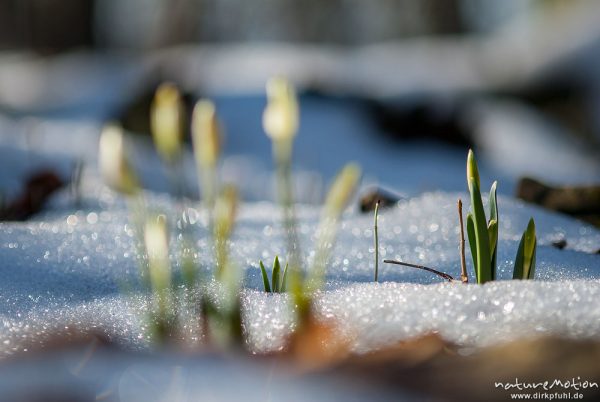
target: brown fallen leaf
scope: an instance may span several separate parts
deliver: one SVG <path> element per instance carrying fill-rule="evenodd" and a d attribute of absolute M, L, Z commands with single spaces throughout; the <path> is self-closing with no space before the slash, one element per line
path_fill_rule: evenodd
<path fill-rule="evenodd" d="M 46 170 L 41 170 L 29 177 L 27 181 L 24 189 L 21 195 L 15 199 L 11 201 L 4 207 L 0 211 L 0 221 L 22 221 L 27 219 L 42 209 L 44 204 L 51 195 L 65 184 L 54 171 Z"/>

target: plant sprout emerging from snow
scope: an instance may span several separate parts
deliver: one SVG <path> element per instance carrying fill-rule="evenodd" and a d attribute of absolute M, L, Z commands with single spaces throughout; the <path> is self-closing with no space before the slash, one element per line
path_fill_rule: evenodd
<path fill-rule="evenodd" d="M 273 77 L 267 84 L 267 91 L 268 103 L 263 115 L 263 124 L 265 131 L 269 137 L 280 145 L 292 141 L 296 134 L 298 129 L 299 115 L 299 108 L 294 88 L 287 80 L 281 77 Z M 279 156 L 285 160 L 288 156 L 284 153 L 291 151 L 290 147 L 280 147 L 277 151 Z"/>
<path fill-rule="evenodd" d="M 378 267 L 379 251 L 378 228 L 378 212 L 380 204 L 380 200 L 377 200 L 374 211 L 374 260 L 375 258 L 374 265 L 375 269 L 374 274 L 374 281 L 378 283 Z"/>
<path fill-rule="evenodd" d="M 315 256 L 308 280 L 307 289 L 309 294 L 321 288 L 326 267 L 328 261 L 336 238 L 339 220 L 342 213 L 348 204 L 358 185 L 361 175 L 361 170 L 359 166 L 353 163 L 348 163 L 335 178 L 326 198 L 317 232 L 317 238 L 315 246 Z"/>
<path fill-rule="evenodd" d="M 192 118 L 192 141 L 198 174 L 198 178 L 202 180 L 199 187 L 202 189 L 202 197 L 206 207 L 210 212 L 214 208 L 217 186 L 216 168 L 220 152 L 220 127 L 216 115 L 215 106 L 211 101 L 205 100 L 200 100 L 194 107 Z"/>
<path fill-rule="evenodd" d="M 282 286 L 276 283 L 269 284 L 264 264 L 260 263 L 265 291 L 281 291 L 287 289 L 291 291 L 300 310 L 309 303 L 313 293 L 322 286 L 324 272 L 336 236 L 338 220 L 357 185 L 360 177 L 360 169 L 357 165 L 349 164 L 343 169 L 334 182 L 327 196 L 317 234 L 317 241 L 313 266 L 306 281 L 301 277 L 301 261 L 294 209 L 291 162 L 293 142 L 298 130 L 299 120 L 299 106 L 294 88 L 285 78 L 274 77 L 267 84 L 267 94 L 268 102 L 263 115 L 263 128 L 272 141 L 273 157 L 276 163 L 278 198 L 283 210 L 284 226 L 286 233 L 288 260 L 286 265 L 285 282 Z M 273 267 L 272 275 L 278 275 L 279 269 L 274 269 L 278 263 L 277 257 Z M 287 280 L 287 270 L 288 264 L 290 273 Z"/>
<path fill-rule="evenodd" d="M 165 162 L 170 184 L 172 187 L 173 194 L 183 198 L 185 191 L 181 163 L 182 143 L 184 132 L 185 111 L 182 99 L 178 89 L 174 84 L 168 83 L 163 83 L 157 89 L 151 106 L 150 115 L 150 127 L 156 150 L 163 161 Z"/>
<path fill-rule="evenodd" d="M 115 124 L 108 124 L 103 129 L 100 137 L 99 148 L 99 166 L 101 174 L 106 184 L 116 191 L 129 195 L 135 194 L 139 189 L 139 182 L 135 173 L 128 159 L 124 137 L 122 128 Z"/>
<path fill-rule="evenodd" d="M 217 346 L 224 347 L 243 344 L 242 331 L 240 291 L 242 278 L 240 269 L 229 259 L 229 247 L 228 243 L 235 223 L 238 202 L 237 191 L 233 186 L 226 186 L 216 201 L 215 214 L 214 238 L 216 251 L 216 270 L 215 274 L 217 289 L 220 295 L 218 304 L 205 293 L 202 299 L 202 309 L 204 314 L 205 326 L 204 330 L 206 339 Z"/>
<path fill-rule="evenodd" d="M 296 225 L 294 208 L 291 163 L 293 140 L 297 133 L 299 121 L 299 107 L 294 88 L 288 81 L 280 77 L 274 77 L 267 84 L 267 94 L 268 102 L 263 115 L 263 128 L 272 141 L 273 157 L 276 165 L 277 189 L 279 201 L 282 207 L 287 240 L 288 261 L 292 270 L 298 270 L 301 264 L 298 237 L 296 231 Z"/>
<path fill-rule="evenodd" d="M 472 150 L 469 150 L 467 162 L 467 178 L 471 201 L 472 212 L 467 215 L 467 231 L 477 282 L 482 283 L 496 279 L 496 263 L 498 232 L 498 212 L 496 190 L 497 182 L 492 184 L 489 196 L 490 220 L 486 220 L 480 193 L 480 181 L 477 164 Z M 533 219 L 530 219 L 528 226 L 522 237 L 515 262 L 513 279 L 534 279 L 536 247 L 535 226 Z"/>
<path fill-rule="evenodd" d="M 171 264 L 169 258 L 169 233 L 167 228 L 166 217 L 163 215 L 158 215 L 148 219 L 144 228 L 144 241 L 146 252 L 148 259 L 148 266 L 150 283 L 156 305 L 152 314 L 154 319 L 150 320 L 154 327 L 153 333 L 155 338 L 163 342 L 168 336 L 169 329 L 172 325 L 172 311 L 173 307 L 171 283 Z"/>
<path fill-rule="evenodd" d="M 262 261 L 263 260 L 259 261 L 264 288 L 265 292 L 270 293 L 282 293 L 286 292 L 288 266 L 287 262 L 282 274 L 281 270 L 281 266 L 277 255 L 274 260 L 271 272 L 272 272 L 270 281 L 266 270 Z"/>
<path fill-rule="evenodd" d="M 467 214 L 467 231 L 476 277 L 478 283 L 483 283 L 496 279 L 496 263 L 498 232 L 498 215 L 496 191 L 497 182 L 493 182 L 489 196 L 490 218 L 488 222 L 484 209 L 480 192 L 480 179 L 477 164 L 472 150 L 469 150 L 467 162 L 467 181 L 470 194 L 472 211 Z"/>
<path fill-rule="evenodd" d="M 472 211 L 467 215 L 467 231 L 477 284 L 482 284 L 496 279 L 496 264 L 498 233 L 498 211 L 496 191 L 497 182 L 493 182 L 489 195 L 490 220 L 486 218 L 480 191 L 480 181 L 478 167 L 472 150 L 469 150 L 467 161 L 467 180 L 470 194 Z M 535 225 L 532 217 L 522 237 L 515 261 L 513 279 L 534 279 L 536 251 Z M 464 253 L 464 238 L 462 214 L 462 201 L 458 199 L 458 208 L 460 228 L 461 282 L 468 283 Z M 429 267 L 393 260 L 384 260 L 384 262 L 421 269 L 435 274 L 451 282 L 456 281 L 453 277 L 445 273 Z"/>
<path fill-rule="evenodd" d="M 297 314 L 299 321 L 299 327 L 302 327 L 304 320 L 310 319 L 310 312 L 312 300 L 316 291 L 322 288 L 327 264 L 331 254 L 337 233 L 339 220 L 344 210 L 348 204 L 358 185 L 361 175 L 361 171 L 358 165 L 351 163 L 345 166 L 336 177 L 328 192 L 322 211 L 316 234 L 315 251 L 315 256 L 307 278 L 303 278 L 300 269 L 294 269 L 287 264 L 282 275 L 278 256 L 274 261 L 270 283 L 267 272 L 262 261 L 259 262 L 265 291 L 271 293 L 290 292 L 297 308 Z"/>
<path fill-rule="evenodd" d="M 351 163 L 346 165 L 336 177 L 328 193 L 322 212 L 316 236 L 314 261 L 306 279 L 301 278 L 300 270 L 290 269 L 286 285 L 287 291 L 291 293 L 295 305 L 297 309 L 296 314 L 298 323 L 299 333 L 306 328 L 310 328 L 314 322 L 314 316 L 312 312 L 312 303 L 316 292 L 322 288 L 326 269 L 337 233 L 339 220 L 344 210 L 348 204 L 358 185 L 361 175 L 361 171 L 358 165 Z"/>
<path fill-rule="evenodd" d="M 221 278 L 225 270 L 228 266 L 228 242 L 234 226 L 237 210 L 238 197 L 236 188 L 233 186 L 226 186 L 223 190 L 215 206 L 214 217 L 215 221 L 214 230 L 214 235 L 216 254 L 216 277 Z"/>
<path fill-rule="evenodd" d="M 530 219 L 527 227 L 521 238 L 515 260 L 513 279 L 533 279 L 534 277 L 536 258 L 536 245 L 537 241 L 535 231 L 535 224 L 533 219 Z"/>
<path fill-rule="evenodd" d="M 180 94 L 176 86 L 170 83 L 164 83 L 158 87 L 151 108 L 150 125 L 153 138 L 157 150 L 162 159 L 171 164 L 177 160 L 181 152 L 181 145 L 183 132 L 184 110 Z"/>

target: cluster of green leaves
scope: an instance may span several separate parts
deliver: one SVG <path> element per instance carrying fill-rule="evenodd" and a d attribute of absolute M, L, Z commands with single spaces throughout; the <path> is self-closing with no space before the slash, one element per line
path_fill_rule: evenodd
<path fill-rule="evenodd" d="M 288 264 L 287 262 L 281 274 L 281 266 L 277 255 L 274 260 L 271 272 L 271 279 L 270 281 L 262 260 L 259 263 L 261 271 L 264 287 L 265 292 L 272 293 L 282 293 L 286 292 L 287 280 Z"/>
<path fill-rule="evenodd" d="M 467 179 L 471 202 L 471 210 L 467 216 L 467 232 L 477 283 L 481 284 L 496 279 L 499 214 L 496 195 L 497 181 L 492 184 L 489 195 L 489 221 L 486 216 L 480 191 L 480 179 L 477 165 L 473 151 L 469 150 L 467 161 Z M 515 262 L 513 279 L 533 279 L 535 268 L 535 252 L 536 246 L 535 225 L 533 219 L 530 219 L 528 227 L 523 234 Z"/>

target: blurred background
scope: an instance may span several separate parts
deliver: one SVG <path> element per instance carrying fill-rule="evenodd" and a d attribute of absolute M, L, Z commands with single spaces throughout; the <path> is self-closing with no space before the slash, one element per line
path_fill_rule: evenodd
<path fill-rule="evenodd" d="M 168 180 L 148 137 L 150 101 L 158 84 L 166 80 L 178 84 L 190 110 L 196 100 L 203 97 L 214 99 L 226 135 L 220 176 L 241 186 L 245 200 L 273 199 L 271 146 L 261 127 L 265 81 L 274 74 L 287 76 L 298 87 L 301 105 L 301 127 L 295 146 L 296 191 L 299 202 L 318 203 L 334 173 L 347 161 L 354 160 L 364 166 L 366 186 L 383 186 L 405 197 L 432 190 L 465 191 L 464 167 L 468 147 L 476 149 L 485 183 L 498 179 L 500 192 L 507 195 L 521 194 L 521 178 L 529 176 L 555 187 L 595 185 L 600 181 L 600 2 L 579 0 L 329 0 L 252 0 L 0 0 L 0 193 L 5 201 L 18 194 L 35 171 L 52 170 L 66 183 L 82 168 L 85 182 L 97 183 L 96 159 L 98 135 L 106 121 L 118 120 L 131 134 L 135 162 L 147 189 L 169 191 Z M 195 198 L 198 190 L 190 151 L 184 161 L 188 195 Z"/>

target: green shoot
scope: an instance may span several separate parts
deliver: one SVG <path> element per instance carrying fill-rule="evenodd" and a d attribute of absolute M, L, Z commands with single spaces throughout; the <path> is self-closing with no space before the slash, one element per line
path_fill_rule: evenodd
<path fill-rule="evenodd" d="M 136 246 L 138 255 L 145 255 L 143 240 L 144 226 L 146 222 L 146 209 L 145 202 L 138 177 L 130 162 L 128 148 L 125 138 L 124 131 L 121 126 L 113 123 L 108 123 L 102 130 L 99 143 L 99 167 L 104 183 L 113 190 L 120 193 L 126 198 L 128 209 L 130 213 L 130 220 L 136 234 Z M 140 261 L 140 275 L 143 281 L 148 281 L 147 266 L 144 261 Z"/>
<path fill-rule="evenodd" d="M 374 216 L 374 244 L 375 264 L 375 268 L 374 281 L 378 283 L 378 268 L 379 252 L 378 229 L 378 211 L 380 203 L 380 199 L 379 201 L 378 199 L 375 205 Z"/>
<path fill-rule="evenodd" d="M 183 103 L 179 91 L 175 85 L 171 83 L 163 83 L 158 88 L 151 106 L 150 122 L 152 135 L 156 149 L 163 160 L 172 165 L 180 157 L 183 131 L 184 113 Z"/>
<path fill-rule="evenodd" d="M 307 290 L 311 293 L 321 288 L 326 267 L 337 233 L 337 228 L 339 220 L 351 197 L 356 189 L 361 176 L 361 171 L 357 164 L 350 163 L 345 166 L 338 175 L 330 188 L 323 209 L 317 233 L 317 239 L 315 247 L 316 251 L 314 260 L 307 286 Z"/>
<path fill-rule="evenodd" d="M 206 208 L 209 212 L 209 226 L 212 227 L 212 212 L 214 208 L 216 193 L 218 187 L 216 170 L 220 151 L 220 129 L 216 114 L 215 107 L 213 103 L 207 100 L 200 100 L 195 105 L 192 118 L 192 140 L 198 175 L 200 180 L 199 187 L 202 193 L 201 195 Z"/>
<path fill-rule="evenodd" d="M 484 210 L 480 192 L 480 179 L 477 164 L 472 150 L 469 150 L 467 165 L 467 178 L 471 201 L 471 207 L 472 211 L 467 215 L 467 232 L 476 275 L 477 282 L 481 284 L 495 279 L 495 253 L 497 237 L 497 212 L 495 191 L 497 183 L 493 183 L 489 198 L 493 200 L 490 204 L 490 215 L 496 217 L 488 222 Z M 490 240 L 490 234 L 493 236 Z"/>
<path fill-rule="evenodd" d="M 496 280 L 497 260 L 497 247 L 498 233 L 499 215 L 497 203 L 497 181 L 493 181 L 489 195 L 490 222 L 488 224 L 488 233 L 490 240 L 491 266 L 492 280 Z"/>
<path fill-rule="evenodd" d="M 279 292 L 281 293 L 285 293 L 287 290 L 288 270 L 289 264 L 286 262 L 283 273 L 280 287 Z"/>
<path fill-rule="evenodd" d="M 154 335 L 160 342 L 166 340 L 169 336 L 169 330 L 172 325 L 173 309 L 171 275 L 171 264 L 169 260 L 168 232 L 166 223 L 166 219 L 164 215 L 158 215 L 147 220 L 144 230 L 144 238 L 146 253 L 148 257 L 149 277 L 151 288 L 154 296 L 156 304 L 152 313 L 154 317 L 152 321 L 154 331 Z"/>
<path fill-rule="evenodd" d="M 225 187 L 216 203 L 214 213 L 214 231 L 216 270 L 215 276 L 218 280 L 222 278 L 225 270 L 228 266 L 228 242 L 232 232 L 235 221 L 237 210 L 238 197 L 236 188 L 230 185 Z"/>
<path fill-rule="evenodd" d="M 297 134 L 299 122 L 299 110 L 298 101 L 293 86 L 285 79 L 278 76 L 269 80 L 267 84 L 267 94 L 268 102 L 263 115 L 263 126 L 266 133 L 272 140 L 273 157 L 276 164 L 276 168 L 278 199 L 283 211 L 283 220 L 286 233 L 288 260 L 293 270 L 300 271 L 301 257 L 294 207 L 292 172 L 292 167 L 291 163 L 294 138 Z"/>
<path fill-rule="evenodd" d="M 489 220 L 487 220 L 483 207 L 479 188 L 480 183 L 478 169 L 472 150 L 469 150 L 467 165 L 467 177 L 471 199 L 472 210 L 467 216 L 467 232 L 477 283 L 481 284 L 496 279 L 499 216 L 497 200 L 497 182 L 493 182 L 489 195 Z M 535 226 L 532 218 L 526 230 L 523 235 L 518 250 L 514 268 L 513 279 L 534 279 L 536 247 Z"/>
<path fill-rule="evenodd" d="M 150 125 L 153 141 L 158 154 L 165 164 L 169 182 L 172 188 L 172 193 L 179 198 L 183 198 L 185 194 L 185 183 L 183 179 L 183 171 L 181 154 L 183 148 L 184 124 L 186 116 L 185 109 L 181 95 L 177 87 L 173 84 L 168 82 L 160 85 L 157 89 L 151 105 L 150 116 Z"/>
<path fill-rule="evenodd" d="M 270 293 L 272 292 L 267 272 L 261 259 L 259 262 L 265 292 Z"/>
<path fill-rule="evenodd" d="M 524 232 L 520 241 L 515 261 L 513 279 L 534 279 L 536 259 L 536 244 L 537 242 L 535 230 L 535 224 L 533 218 L 531 218 L 525 231 Z"/>
<path fill-rule="evenodd" d="M 281 272 L 281 268 L 278 256 L 276 256 L 273 263 L 271 280 L 269 281 L 268 275 L 266 270 L 262 261 L 259 261 L 265 292 L 270 293 L 284 293 L 286 290 L 287 273 L 288 269 L 288 264 L 286 264 L 282 274 Z"/>
<path fill-rule="evenodd" d="M 105 183 L 114 190 L 125 195 L 134 195 L 138 193 L 140 189 L 139 181 L 135 173 L 129 160 L 123 130 L 121 127 L 115 124 L 107 124 L 103 129 L 100 137 L 99 148 L 99 166 L 101 174 Z"/>
<path fill-rule="evenodd" d="M 205 294 L 202 300 L 202 309 L 204 313 L 205 326 L 204 330 L 207 341 L 221 347 L 227 347 L 242 344 L 241 304 L 239 294 L 242 280 L 241 271 L 229 258 L 229 242 L 235 222 L 238 201 L 237 190 L 232 186 L 226 186 L 216 201 L 214 215 L 214 234 L 216 261 L 216 270 L 215 275 L 217 288 L 220 293 L 219 304 L 216 303 Z"/>

